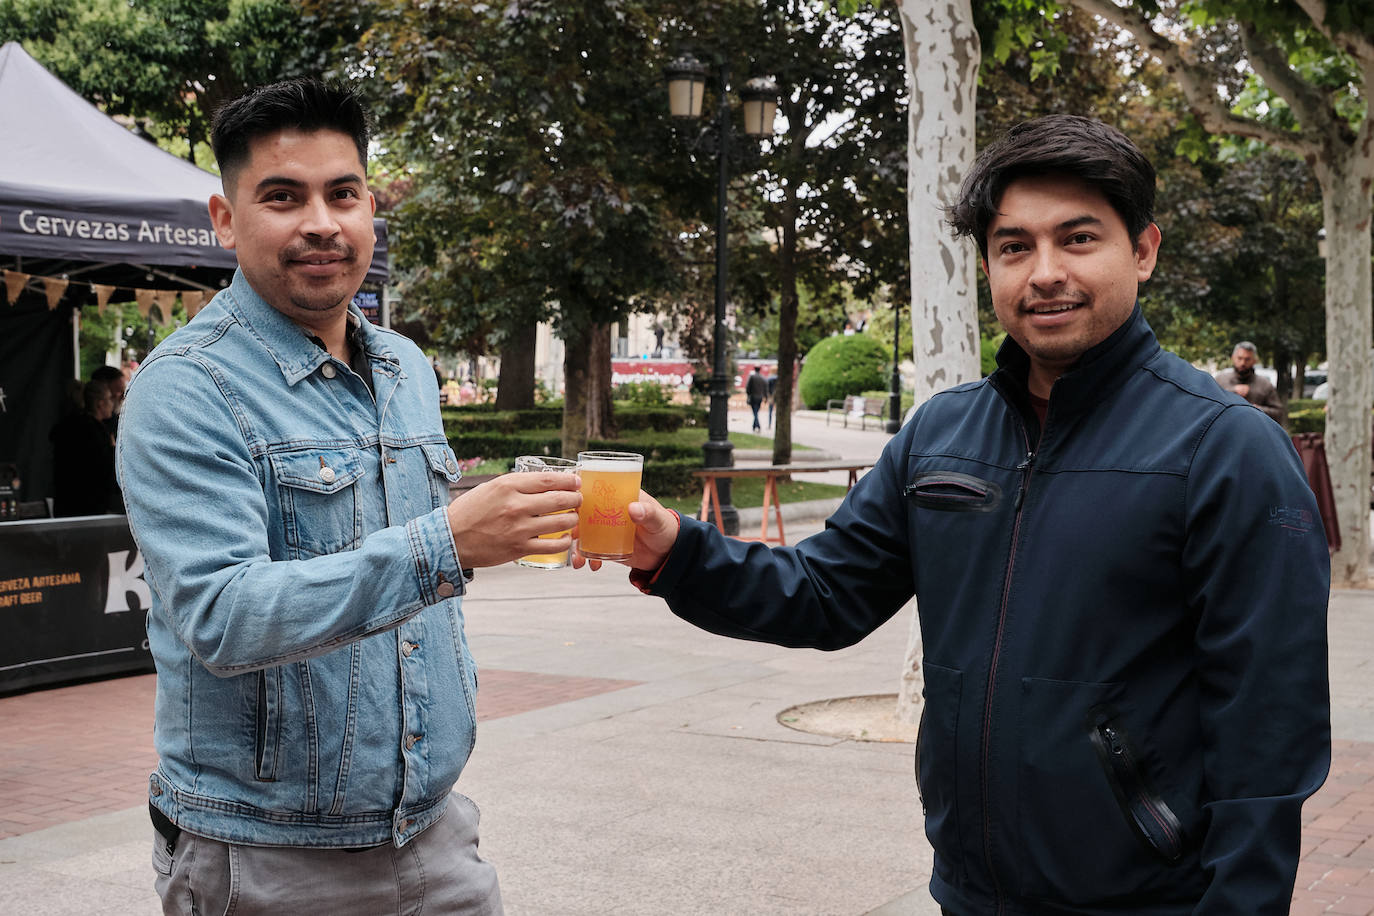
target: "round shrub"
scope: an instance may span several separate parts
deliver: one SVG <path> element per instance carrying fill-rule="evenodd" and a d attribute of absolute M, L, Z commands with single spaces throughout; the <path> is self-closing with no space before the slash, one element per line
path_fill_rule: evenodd
<path fill-rule="evenodd" d="M 886 388 L 886 371 L 890 364 L 891 352 L 873 338 L 861 334 L 828 337 L 816 344 L 806 356 L 798 382 L 801 400 L 808 409 L 825 409 L 828 400 L 861 394 L 866 390 Z"/>

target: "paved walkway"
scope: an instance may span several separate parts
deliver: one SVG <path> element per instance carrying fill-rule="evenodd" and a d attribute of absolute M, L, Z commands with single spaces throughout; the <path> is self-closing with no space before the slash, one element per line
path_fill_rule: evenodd
<path fill-rule="evenodd" d="M 928 916 L 937 912 L 926 892 L 931 859 L 912 782 L 912 747 L 838 740 L 791 731 L 775 718 L 789 706 L 816 699 L 893 692 L 911 618 L 904 611 L 858 646 L 830 654 L 714 638 L 683 623 L 629 586 L 622 572 L 539 571 L 510 566 L 482 571 L 464 607 L 473 651 L 482 666 L 477 749 L 458 787 L 483 806 L 483 854 L 498 866 L 510 916 L 746 914 Z M 145 675 L 0 698 L 0 913 L 126 916 L 159 912 L 152 890 L 144 780 L 153 763 L 150 728 L 153 678 Z M 1293 913 L 1374 914 L 1374 592 L 1336 592 L 1331 605 L 1333 725 L 1337 741 L 1332 777 L 1305 809 L 1305 838 Z M 888 437 L 869 433 L 874 455 Z"/>

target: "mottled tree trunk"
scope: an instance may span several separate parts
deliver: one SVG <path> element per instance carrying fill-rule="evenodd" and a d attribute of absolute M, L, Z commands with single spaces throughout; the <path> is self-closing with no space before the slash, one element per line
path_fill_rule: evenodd
<path fill-rule="evenodd" d="M 588 440 L 613 438 L 615 434 L 612 401 L 612 336 L 615 324 L 594 325 L 589 335 L 588 350 L 586 420 L 586 436 Z"/>
<path fill-rule="evenodd" d="M 1325 443 L 1342 546 L 1332 555 L 1332 581 L 1337 586 L 1363 585 L 1367 579 L 1370 558 L 1369 517 L 1371 497 L 1371 405 L 1374 401 L 1374 381 L 1371 377 L 1371 217 L 1374 156 L 1369 151 L 1359 157 L 1357 147 L 1348 156 L 1314 164 L 1322 186 L 1327 247 L 1326 278 L 1326 333 L 1329 391 Z"/>
<path fill-rule="evenodd" d="M 535 357 L 537 325 L 531 324 L 507 337 L 500 351 L 500 368 L 495 405 L 498 410 L 511 410 L 532 408 L 534 404 L 535 382 Z"/>
<path fill-rule="evenodd" d="M 976 79 L 982 53 L 969 0 L 901 0 L 900 6 L 910 95 L 909 127 L 908 200 L 912 297 L 913 357 L 916 367 L 915 403 L 920 404 L 941 389 L 980 377 L 980 363 L 977 331 L 976 258 L 972 243 L 953 239 L 945 223 L 943 207 L 952 202 L 975 156 Z M 913 617 L 898 698 L 898 718 L 913 722 L 918 717 L 922 685 L 919 617 Z"/>

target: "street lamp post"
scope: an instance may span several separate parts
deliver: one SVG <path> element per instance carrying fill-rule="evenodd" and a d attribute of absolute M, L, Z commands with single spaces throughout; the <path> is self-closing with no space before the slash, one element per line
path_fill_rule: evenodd
<path fill-rule="evenodd" d="M 709 389 L 708 440 L 703 447 L 703 461 L 706 468 L 725 468 L 733 466 L 733 447 L 728 434 L 728 411 L 731 383 L 727 370 L 726 290 L 727 284 L 729 149 L 732 129 L 729 102 L 729 64 L 723 61 L 720 65 L 715 123 L 718 173 L 716 226 L 716 275 L 714 313 L 713 368 Z M 682 55 L 663 69 L 668 84 L 671 115 L 677 119 L 695 119 L 701 116 L 707 68 L 691 55 Z M 749 81 L 741 92 L 746 133 L 752 137 L 771 136 L 777 105 L 777 86 L 768 80 L 755 78 Z M 723 533 L 734 536 L 739 530 L 738 510 L 732 504 L 730 479 L 722 478 L 716 482 Z"/>
<path fill-rule="evenodd" d="M 901 422 L 901 381 L 899 360 L 900 356 L 900 331 L 901 327 L 900 308 L 900 300 L 894 297 L 894 319 L 893 362 L 889 398 L 889 417 L 885 425 L 885 431 L 890 434 L 895 434 L 900 430 Z"/>

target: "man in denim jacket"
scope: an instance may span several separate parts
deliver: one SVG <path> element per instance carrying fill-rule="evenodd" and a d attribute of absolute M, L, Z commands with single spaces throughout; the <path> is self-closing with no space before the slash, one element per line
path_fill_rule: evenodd
<path fill-rule="evenodd" d="M 161 762 L 149 782 L 157 886 L 167 912 L 500 913 L 496 871 L 477 856 L 477 807 L 452 790 L 474 743 L 476 672 L 465 638 L 461 600 L 470 570 L 562 545 L 536 536 L 573 527 L 568 513 L 581 502 L 574 475 L 509 475 L 448 501 L 459 468 L 443 434 L 432 371 L 424 355 L 406 339 L 371 325 L 351 303 L 372 257 L 374 200 L 366 184 L 367 115 L 355 96 L 312 81 L 293 81 L 257 89 L 218 111 L 211 134 L 225 188 L 208 204 L 217 236 L 240 261 L 233 283 L 147 359 L 129 390 L 119 442 L 119 471 L 153 599 L 147 630 L 158 671 L 155 738 Z"/>

